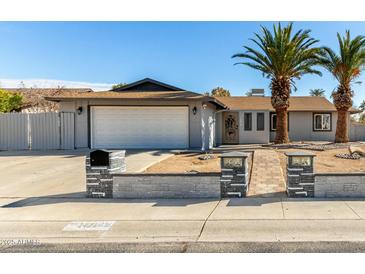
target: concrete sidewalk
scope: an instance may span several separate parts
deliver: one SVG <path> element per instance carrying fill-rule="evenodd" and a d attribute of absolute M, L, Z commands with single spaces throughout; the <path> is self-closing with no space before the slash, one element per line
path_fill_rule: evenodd
<path fill-rule="evenodd" d="M 16 240 L 21 239 L 35 239 L 42 243 L 100 243 L 104 242 L 125 243 L 162 242 L 299 242 L 322 241 L 334 242 L 343 241 L 365 241 L 365 200 L 334 200 L 302 199 L 257 198 L 214 200 L 199 199 L 191 200 L 100 200 L 81 198 L 49 198 L 16 198 L 0 199 L 0 239 Z M 111 221 L 110 227 L 99 228 L 100 221 Z M 64 229 L 75 223 L 80 229 Z"/>

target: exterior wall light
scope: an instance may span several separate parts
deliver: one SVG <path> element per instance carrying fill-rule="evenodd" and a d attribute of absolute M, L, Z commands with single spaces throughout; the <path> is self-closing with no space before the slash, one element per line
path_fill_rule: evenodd
<path fill-rule="evenodd" d="M 79 114 L 80 116 L 83 111 L 83 107 L 81 106 L 80 105 L 77 109 L 78 116 Z"/>
<path fill-rule="evenodd" d="M 197 111 L 197 107 L 195 105 L 192 110 L 194 116 L 195 114 L 196 116 Z"/>
<path fill-rule="evenodd" d="M 207 104 L 202 104 L 203 109 L 206 109 L 207 108 Z"/>

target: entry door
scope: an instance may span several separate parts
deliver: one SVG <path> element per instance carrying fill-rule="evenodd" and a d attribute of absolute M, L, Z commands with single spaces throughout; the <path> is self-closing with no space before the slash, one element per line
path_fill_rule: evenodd
<path fill-rule="evenodd" d="M 238 113 L 236 112 L 223 112 L 223 143 L 228 144 L 238 144 L 239 142 L 239 128 Z"/>

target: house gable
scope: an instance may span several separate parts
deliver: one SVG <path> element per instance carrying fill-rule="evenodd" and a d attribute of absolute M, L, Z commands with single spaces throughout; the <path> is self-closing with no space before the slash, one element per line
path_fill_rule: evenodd
<path fill-rule="evenodd" d="M 131 83 L 119 88 L 112 90 L 115 91 L 183 91 L 183 89 L 166 84 L 149 78 L 145 78 L 145 79 Z"/>

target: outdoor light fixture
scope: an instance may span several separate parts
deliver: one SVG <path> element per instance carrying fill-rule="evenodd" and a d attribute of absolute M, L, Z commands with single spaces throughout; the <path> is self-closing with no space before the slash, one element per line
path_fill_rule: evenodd
<path fill-rule="evenodd" d="M 202 104 L 203 109 L 206 109 L 207 108 L 207 104 Z"/>
<path fill-rule="evenodd" d="M 78 116 L 79 115 L 83 112 L 83 107 L 81 106 L 80 105 L 77 109 Z"/>
<path fill-rule="evenodd" d="M 195 116 L 197 112 L 197 108 L 195 105 L 192 110 L 192 111 Z"/>

